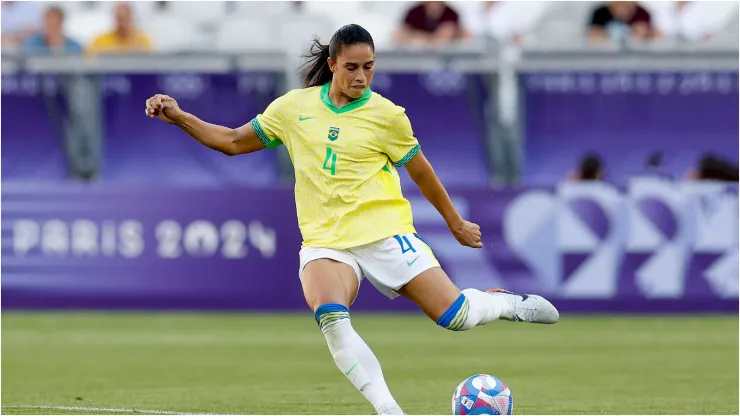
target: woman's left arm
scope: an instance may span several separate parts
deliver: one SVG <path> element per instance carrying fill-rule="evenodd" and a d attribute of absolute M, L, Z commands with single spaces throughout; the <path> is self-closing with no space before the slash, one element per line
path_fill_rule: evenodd
<path fill-rule="evenodd" d="M 420 150 L 405 166 L 411 178 L 416 184 L 429 202 L 434 206 L 444 219 L 452 233 L 460 244 L 470 247 L 477 248 L 482 248 L 480 227 L 476 224 L 464 220 L 457 211 L 452 202 L 446 190 L 434 171 L 432 166 Z"/>

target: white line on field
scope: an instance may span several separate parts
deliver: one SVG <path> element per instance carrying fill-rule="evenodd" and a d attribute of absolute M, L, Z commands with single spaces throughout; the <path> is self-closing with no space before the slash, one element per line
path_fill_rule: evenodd
<path fill-rule="evenodd" d="M 9 406 L 3 405 L 2 408 L 9 409 L 52 409 L 57 410 L 80 411 L 105 412 L 118 413 L 143 413 L 165 415 L 213 415 L 215 414 L 203 413 L 193 413 L 158 410 L 131 409 L 121 408 L 104 408 L 88 407 L 66 406 L 31 405 L 11 405 Z"/>

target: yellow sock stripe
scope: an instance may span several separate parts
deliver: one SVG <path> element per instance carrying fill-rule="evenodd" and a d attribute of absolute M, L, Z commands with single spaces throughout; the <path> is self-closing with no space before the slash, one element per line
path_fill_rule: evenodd
<path fill-rule="evenodd" d="M 456 314 L 449 326 L 448 329 L 453 330 L 459 330 L 464 324 L 467 318 L 469 310 L 469 300 L 466 298 L 463 303 L 463 304 Z"/>
<path fill-rule="evenodd" d="M 464 309 L 461 309 L 461 311 L 462 315 L 458 326 L 457 326 L 456 330 L 461 330 L 467 320 L 469 313 L 469 301 L 466 299 L 464 306 Z"/>
<path fill-rule="evenodd" d="M 461 321 L 459 313 L 463 311 L 463 309 L 461 309 L 453 320 L 450 324 L 448 328 L 449 329 L 454 331 L 458 329 L 464 321 Z"/>
<path fill-rule="evenodd" d="M 349 312 L 330 312 L 322 315 L 319 320 L 319 326 L 322 327 L 329 323 L 339 320 L 344 319 L 349 319 Z"/>

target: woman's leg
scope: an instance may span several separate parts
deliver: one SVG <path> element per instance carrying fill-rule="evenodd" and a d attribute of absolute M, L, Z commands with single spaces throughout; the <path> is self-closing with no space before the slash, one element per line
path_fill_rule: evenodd
<path fill-rule="evenodd" d="M 390 298 L 401 295 L 416 303 L 424 313 L 444 328 L 457 331 L 464 330 L 498 319 L 540 323 L 555 323 L 559 318 L 558 312 L 550 302 L 537 295 L 521 295 L 496 289 L 483 292 L 476 289 L 466 289 L 461 291 L 450 279 L 440 266 L 431 248 L 415 232 L 402 235 L 397 235 L 372 244 L 348 250 L 358 264 L 362 267 L 363 275 L 382 293 Z"/>
<path fill-rule="evenodd" d="M 403 414 L 389 390 L 384 379 L 380 363 L 368 346 L 352 327 L 348 308 L 353 302 L 357 294 L 360 280 L 357 275 L 359 268 L 327 258 L 318 258 L 308 262 L 303 269 L 301 275 L 303 290 L 306 301 L 315 314 L 315 318 L 326 339 L 330 351 L 338 368 L 366 398 L 381 415 Z M 348 254 L 347 263 L 354 263 Z"/>
<path fill-rule="evenodd" d="M 522 295 L 498 289 L 494 289 L 484 292 L 474 289 L 459 290 L 440 267 L 434 267 L 422 272 L 397 291 L 418 305 L 426 315 L 443 327 L 455 331 L 466 330 L 499 319 L 515 321 L 551 324 L 557 322 L 559 314 L 556 308 L 544 298 L 536 295 Z"/>

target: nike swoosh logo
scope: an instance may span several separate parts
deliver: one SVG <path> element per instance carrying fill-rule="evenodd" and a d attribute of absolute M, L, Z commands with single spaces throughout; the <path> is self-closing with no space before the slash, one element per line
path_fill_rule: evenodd
<path fill-rule="evenodd" d="M 409 262 L 407 260 L 407 265 L 410 266 L 414 264 L 419 258 L 420 257 L 416 257 L 415 259 Z"/>
<path fill-rule="evenodd" d="M 304 121 L 309 120 L 314 118 L 316 117 L 309 117 L 299 116 L 299 121 Z"/>
<path fill-rule="evenodd" d="M 346 373 L 345 371 L 345 374 L 347 377 L 358 364 L 359 366 L 359 362 L 355 363 Z"/>

